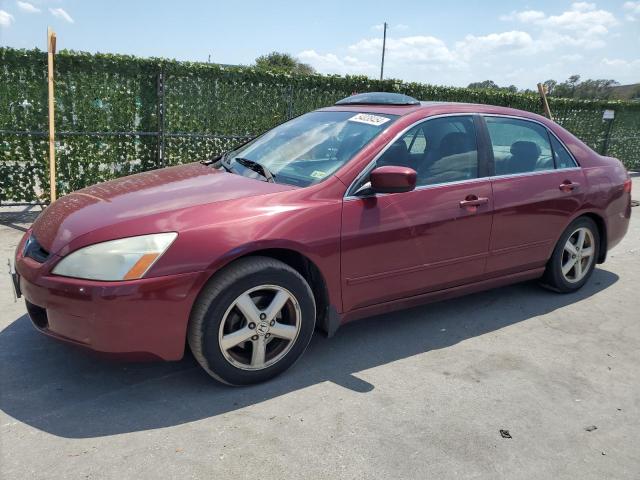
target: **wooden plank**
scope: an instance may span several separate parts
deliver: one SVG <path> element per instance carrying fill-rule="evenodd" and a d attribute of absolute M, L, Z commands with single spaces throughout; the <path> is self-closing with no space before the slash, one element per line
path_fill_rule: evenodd
<path fill-rule="evenodd" d="M 48 62 L 48 106 L 49 128 L 49 160 L 50 194 L 50 200 L 52 204 L 57 199 L 56 185 L 56 170 L 55 147 L 55 119 L 54 115 L 55 111 L 54 104 L 54 57 L 56 49 L 56 34 L 49 26 L 47 34 Z"/>
<path fill-rule="evenodd" d="M 546 94 L 546 88 L 544 84 L 540 83 L 537 84 L 537 85 L 539 93 L 543 103 L 543 107 L 545 112 L 545 114 L 549 119 L 553 121 L 553 117 L 551 113 Z"/>

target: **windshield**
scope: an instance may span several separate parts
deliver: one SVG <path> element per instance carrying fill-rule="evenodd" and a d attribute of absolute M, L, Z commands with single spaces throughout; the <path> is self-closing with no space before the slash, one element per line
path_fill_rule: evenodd
<path fill-rule="evenodd" d="M 397 115 L 331 111 L 326 112 L 316 111 L 295 118 L 269 131 L 261 136 L 233 151 L 224 157 L 225 163 L 235 171 L 249 177 L 264 179 L 260 172 L 265 167 L 276 182 L 302 186 L 307 186 L 321 181 L 330 175 L 351 159 L 361 149 L 395 120 Z M 249 163 L 259 164 L 261 168 L 248 168 Z"/>

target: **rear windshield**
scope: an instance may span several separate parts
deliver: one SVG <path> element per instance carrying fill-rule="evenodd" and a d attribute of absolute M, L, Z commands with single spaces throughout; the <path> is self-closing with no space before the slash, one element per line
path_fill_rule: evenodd
<path fill-rule="evenodd" d="M 305 114 L 278 126 L 227 155 L 225 159 L 233 170 L 249 177 L 260 178 L 260 174 L 240 164 L 236 159 L 245 159 L 260 163 L 272 173 L 276 182 L 302 186 L 308 186 L 321 181 L 329 176 L 350 160 L 353 156 L 397 119 L 397 115 L 334 111 L 317 111 Z"/>

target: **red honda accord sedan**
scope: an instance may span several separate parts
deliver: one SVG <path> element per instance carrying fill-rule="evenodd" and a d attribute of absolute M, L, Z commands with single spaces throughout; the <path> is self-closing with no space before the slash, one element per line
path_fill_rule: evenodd
<path fill-rule="evenodd" d="M 578 290 L 627 231 L 631 209 L 631 180 L 620 161 L 599 155 L 557 124 L 529 112 L 493 106 L 453 103 L 421 102 L 400 94 L 369 93 L 352 96 L 329 107 L 299 116 L 214 160 L 151 171 L 89 187 L 66 196 L 46 208 L 20 242 L 16 252 L 15 287 L 25 296 L 28 313 L 37 329 L 50 336 L 104 353 L 178 361 L 188 344 L 197 360 L 212 377 L 228 384 L 241 385 L 264 381 L 284 371 L 301 356 L 317 326 L 332 336 L 338 326 L 353 319 L 531 279 L 562 293 Z"/>

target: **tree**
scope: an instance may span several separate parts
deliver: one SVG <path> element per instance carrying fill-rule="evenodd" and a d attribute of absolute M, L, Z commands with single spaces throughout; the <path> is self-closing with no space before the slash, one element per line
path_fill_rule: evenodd
<path fill-rule="evenodd" d="M 558 83 L 553 80 L 547 80 L 544 85 L 553 86 L 549 90 L 549 95 L 556 97 L 587 99 L 607 99 L 611 97 L 613 87 L 620 84 L 613 79 L 588 79 L 580 82 L 580 75 L 572 75 L 565 82 Z"/>
<path fill-rule="evenodd" d="M 581 77 L 578 75 L 574 74 L 569 77 L 566 83 L 567 83 L 574 86 L 578 84 Z"/>
<path fill-rule="evenodd" d="M 469 84 L 467 88 L 474 89 L 498 89 L 500 88 L 494 81 L 490 80 L 484 80 L 486 81 L 478 82 L 474 82 Z"/>
<path fill-rule="evenodd" d="M 511 85 L 507 87 L 500 87 L 498 84 L 491 80 L 487 80 L 480 82 L 474 82 L 469 84 L 467 88 L 474 89 L 484 89 L 501 90 L 506 92 L 517 93 L 519 89 L 515 85 Z"/>
<path fill-rule="evenodd" d="M 548 95 L 552 95 L 558 83 L 558 82 L 552 79 L 551 79 L 544 81 L 543 84 L 546 88 L 546 91 Z"/>
<path fill-rule="evenodd" d="M 288 53 L 282 53 L 274 51 L 266 55 L 259 56 L 255 61 L 255 66 L 261 69 L 274 71 L 307 75 L 315 73 L 315 70 L 309 65 L 298 61 L 295 57 Z"/>

